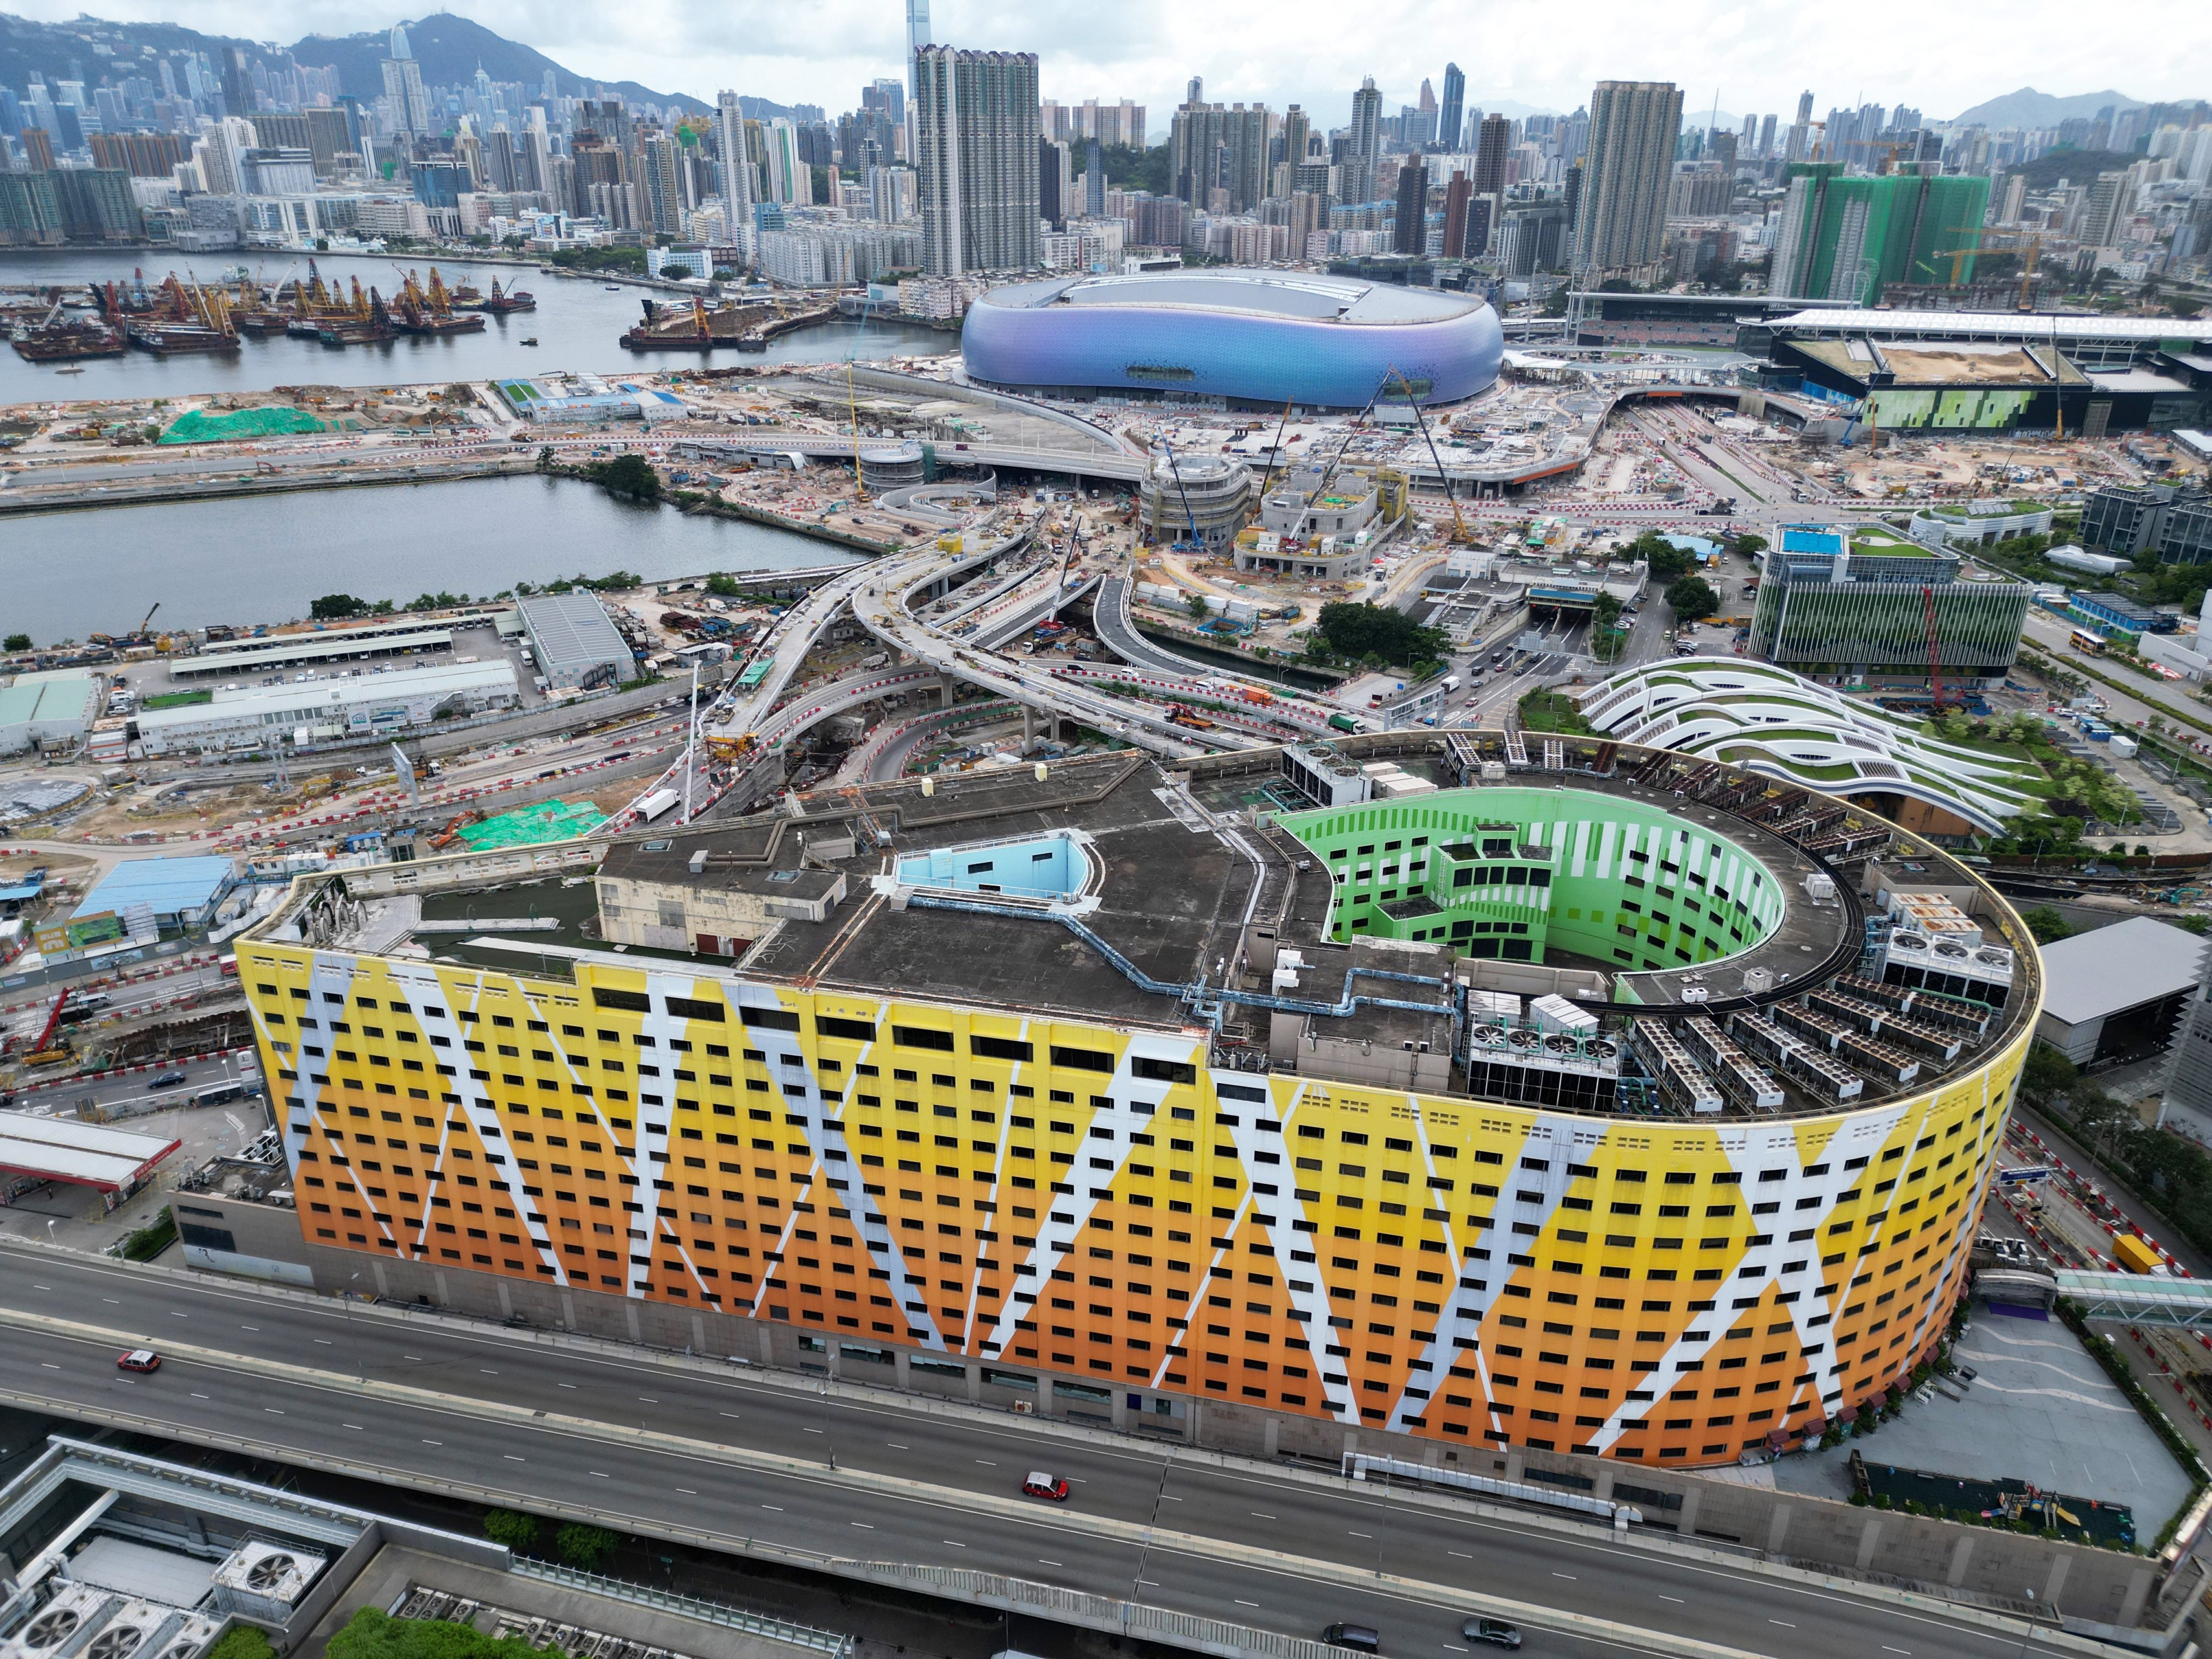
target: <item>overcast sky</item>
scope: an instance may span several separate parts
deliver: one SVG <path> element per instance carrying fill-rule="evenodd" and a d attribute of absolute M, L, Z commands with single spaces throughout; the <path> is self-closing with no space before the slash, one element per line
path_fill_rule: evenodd
<path fill-rule="evenodd" d="M 1246 5 L 1195 0 L 933 0 L 933 34 L 946 45 L 1040 53 L 1042 96 L 1064 101 L 1130 97 L 1146 104 L 1157 136 L 1190 75 L 1203 74 L 1209 100 L 1304 103 L 1321 128 L 1345 124 L 1361 76 L 1374 76 L 1388 111 L 1415 101 L 1424 76 L 1441 92 L 1443 62 L 1455 59 L 1468 76 L 1468 104 L 1572 110 L 1599 77 L 1672 80 L 1684 88 L 1686 112 L 1784 112 L 1809 88 L 1820 111 L 1865 100 L 1911 105 L 1937 118 L 2027 85 L 2062 95 L 2112 88 L 2142 100 L 2212 95 L 2212 6 L 2197 0 L 1936 0 L 1919 5 L 1784 6 L 1740 0 L 1267 0 Z M 711 98 L 724 85 L 784 102 L 817 102 L 833 114 L 853 106 L 866 80 L 901 71 L 904 0 L 453 0 L 449 9 L 543 52 L 579 74 Z M 281 40 L 389 27 L 401 14 L 333 0 L 0 0 L 5 9 L 57 21 L 77 15 L 185 23 L 206 32 Z"/>

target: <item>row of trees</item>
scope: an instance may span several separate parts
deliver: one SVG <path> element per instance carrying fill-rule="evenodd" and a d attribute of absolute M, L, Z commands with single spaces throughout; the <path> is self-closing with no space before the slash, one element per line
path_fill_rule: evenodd
<path fill-rule="evenodd" d="M 368 600 L 342 592 L 313 599 L 310 604 L 310 620 L 338 621 L 448 609 L 471 604 L 485 604 L 542 593 L 561 593 L 578 590 L 599 592 L 623 591 L 643 586 L 644 579 L 636 574 L 619 569 L 598 577 L 580 574 L 540 586 L 522 580 L 493 595 L 477 597 L 443 591 L 423 592 L 403 606 L 388 599 Z M 29 648 L 27 636 L 21 648 Z"/>

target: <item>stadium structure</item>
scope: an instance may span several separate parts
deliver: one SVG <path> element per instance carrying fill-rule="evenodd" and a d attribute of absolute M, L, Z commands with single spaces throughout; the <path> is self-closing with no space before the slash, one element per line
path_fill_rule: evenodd
<path fill-rule="evenodd" d="M 1599 732 L 1638 744 L 1655 744 L 1860 802 L 1916 833 L 1948 839 L 2003 833 L 2006 820 L 2033 810 L 2049 784 L 2033 763 L 1930 736 L 1922 724 L 1776 666 L 1732 658 L 1674 659 L 1626 669 L 1578 694 L 1583 718 Z"/>
<path fill-rule="evenodd" d="M 1385 402 L 1454 403 L 1474 396 L 1494 384 L 1503 354 L 1502 328 L 1495 313 L 1479 297 L 1336 276 L 1262 270 L 1212 269 L 1184 272 L 1082 276 L 1019 283 L 990 291 L 972 305 L 963 333 L 963 359 L 970 379 L 1000 387 L 1082 399 L 1102 393 L 1224 398 L 1232 406 L 1360 410 L 1381 393 Z"/>
<path fill-rule="evenodd" d="M 1881 1400 L 1933 1351 L 1955 1306 L 2041 994 L 2036 954 L 2017 917 L 1971 870 L 1819 793 L 1717 762 L 1609 740 L 1458 731 L 1387 733 L 1176 762 L 1127 752 L 949 782 L 911 781 L 793 799 L 787 811 L 687 830 L 307 875 L 235 946 L 283 1125 L 295 1211 L 271 1212 L 316 1281 L 675 1344 L 1178 1431 L 1231 1407 L 1280 1454 L 1336 1458 L 1354 1428 L 1687 1468 L 1796 1443 Z M 248 1217 L 194 1233 L 204 1266 L 249 1236 Z"/>

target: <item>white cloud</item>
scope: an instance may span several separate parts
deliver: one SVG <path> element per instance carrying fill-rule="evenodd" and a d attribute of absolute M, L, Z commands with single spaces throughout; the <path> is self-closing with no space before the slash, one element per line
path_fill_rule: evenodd
<path fill-rule="evenodd" d="M 1373 75 L 1389 109 L 1414 102 L 1424 76 L 1441 92 L 1444 61 L 1455 58 L 1468 76 L 1468 102 L 1572 109 L 1600 77 L 1674 80 L 1689 110 L 1788 112 L 1808 88 L 1820 109 L 1864 100 L 1914 106 L 1937 118 L 2025 85 L 2061 94 L 2114 87 L 2143 100 L 2201 96 L 2212 50 L 2212 9 L 2197 0 L 2115 0 L 2090 19 L 2055 0 L 1938 0 L 1903 17 L 1878 8 L 1753 8 L 1745 0 L 1492 0 L 1480 7 L 1424 0 L 1273 0 L 1237 7 L 1153 0 L 1039 6 L 1030 0 L 933 0 L 933 33 L 951 45 L 1038 52 L 1046 97 L 1131 97 L 1146 105 L 1158 133 L 1191 74 L 1203 74 L 1209 99 L 1304 104 L 1322 128 L 1344 124 L 1361 76 Z M 595 79 L 627 80 L 708 98 L 723 85 L 784 102 L 817 102 L 833 112 L 854 106 L 866 80 L 902 72 L 902 0 L 629 0 L 617 9 L 588 0 L 451 0 L 451 9 Z M 264 39 L 386 27 L 397 18 L 325 0 L 91 0 L 101 17 L 181 22 L 205 31 Z M 12 0 L 11 9 L 54 21 L 81 14 L 88 0 Z"/>

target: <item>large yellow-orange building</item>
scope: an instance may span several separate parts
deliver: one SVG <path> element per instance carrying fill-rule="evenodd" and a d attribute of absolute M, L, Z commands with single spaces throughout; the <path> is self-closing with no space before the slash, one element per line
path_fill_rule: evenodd
<path fill-rule="evenodd" d="M 2033 952 L 2002 902 L 1941 857 L 1863 865 L 1883 836 L 1832 802 L 1663 754 L 1585 743 L 1506 775 L 1488 739 L 1421 734 L 1316 753 L 1225 757 L 1171 775 L 1133 756 L 820 802 L 804 814 L 626 838 L 586 872 L 520 884 L 494 862 L 442 860 L 301 881 L 285 909 L 238 943 L 310 1243 L 785 1322 L 842 1341 L 991 1359 L 1083 1389 L 1182 1392 L 1365 1426 L 1688 1465 L 1729 1460 L 1856 1411 L 1926 1355 L 1954 1307 L 2038 1000 Z M 1880 916 L 1908 893 L 1916 928 L 1941 904 L 2010 980 L 1885 970 Z M 1369 771 L 1383 744 L 1407 787 L 1376 799 Z"/>

